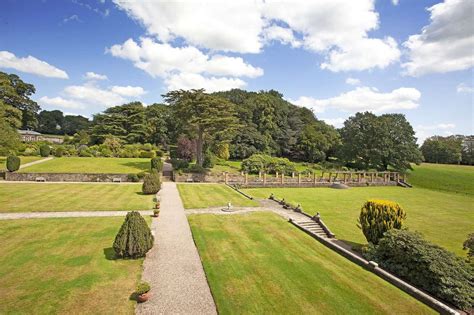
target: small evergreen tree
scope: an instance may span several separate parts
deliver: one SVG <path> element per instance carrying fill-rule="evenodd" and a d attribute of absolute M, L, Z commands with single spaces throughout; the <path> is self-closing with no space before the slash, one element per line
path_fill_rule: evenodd
<path fill-rule="evenodd" d="M 51 151 L 51 150 L 50 146 L 45 144 L 46 145 L 41 145 L 40 148 L 40 155 L 43 157 L 48 157 L 50 155 Z"/>
<path fill-rule="evenodd" d="M 153 246 L 154 238 L 144 218 L 136 210 L 128 213 L 114 241 L 113 248 L 118 257 L 127 258 L 133 258 L 133 259 L 145 256 L 146 254 Z"/>
<path fill-rule="evenodd" d="M 159 172 L 161 172 L 163 169 L 163 163 L 160 157 L 155 157 L 151 159 L 151 169 L 155 169 Z"/>
<path fill-rule="evenodd" d="M 13 172 L 18 170 L 20 166 L 20 158 L 16 156 L 9 156 L 8 155 L 6 164 L 8 171 Z"/>
<path fill-rule="evenodd" d="M 361 228 L 368 242 L 378 245 L 379 239 L 383 237 L 384 233 L 391 229 L 401 229 L 402 224 L 406 217 L 406 214 L 399 204 L 391 201 L 381 200 L 369 200 L 362 206 L 358 222 L 358 227 Z"/>
<path fill-rule="evenodd" d="M 161 188 L 161 181 L 160 176 L 156 169 L 152 169 L 150 174 L 145 175 L 144 180 L 142 187 L 142 192 L 145 194 L 156 194 Z"/>

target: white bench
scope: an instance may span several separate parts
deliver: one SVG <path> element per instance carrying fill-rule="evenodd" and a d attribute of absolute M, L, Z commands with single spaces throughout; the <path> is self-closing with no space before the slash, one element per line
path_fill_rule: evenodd
<path fill-rule="evenodd" d="M 121 183 L 121 178 L 113 178 L 112 182 L 117 183 L 115 182 Z"/>
<path fill-rule="evenodd" d="M 46 179 L 43 177 L 36 177 L 35 180 L 37 182 L 46 182 Z"/>

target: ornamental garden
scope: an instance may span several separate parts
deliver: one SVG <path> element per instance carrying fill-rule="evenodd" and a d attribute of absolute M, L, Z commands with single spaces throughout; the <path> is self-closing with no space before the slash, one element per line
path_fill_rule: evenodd
<path fill-rule="evenodd" d="M 201 90 L 173 91 L 163 96 L 165 103 L 145 106 L 137 102 L 109 108 L 92 119 L 65 115 L 59 111 L 42 111 L 23 89 L 0 89 L 0 171 L 0 246 L 2 250 L 0 278 L 0 313 L 142 313 L 161 310 L 171 294 L 167 283 L 174 273 L 164 274 L 162 270 L 178 270 L 187 250 L 168 256 L 170 266 L 153 268 L 157 254 L 169 255 L 168 249 L 178 245 L 162 235 L 184 227 L 192 236 L 191 247 L 197 249 L 199 265 L 215 311 L 219 313 L 299 313 L 416 314 L 471 311 L 474 303 L 474 208 L 474 170 L 469 136 L 433 137 L 418 147 L 412 127 L 402 114 L 359 113 L 349 118 L 341 129 L 336 129 L 317 119 L 312 112 L 288 103 L 278 91 L 249 92 L 238 90 L 208 94 Z M 39 141 L 22 141 L 17 130 L 29 130 L 62 138 L 62 143 L 50 142 L 45 136 Z M 18 104 L 5 92 L 25 96 L 25 104 Z M 174 280 L 173 286 L 183 285 L 183 293 L 192 281 L 191 275 L 187 281 Z M 0 72 L 5 84 L 19 77 Z M 184 225 L 172 218 L 181 210 Z"/>

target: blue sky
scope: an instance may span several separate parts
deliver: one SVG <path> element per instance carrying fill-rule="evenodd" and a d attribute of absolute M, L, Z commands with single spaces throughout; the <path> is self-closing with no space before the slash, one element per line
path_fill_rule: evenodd
<path fill-rule="evenodd" d="M 0 14 L 0 71 L 15 73 L 36 86 L 37 91 L 33 98 L 45 109 L 59 109 L 67 113 L 90 116 L 111 106 L 135 100 L 148 104 L 161 101 L 161 95 L 171 89 L 205 87 L 208 91 L 223 90 L 237 87 L 249 90 L 276 89 L 293 103 L 313 109 L 317 117 L 339 127 L 344 119 L 357 111 L 368 110 L 378 113 L 399 112 L 406 114 L 421 139 L 434 134 L 473 134 L 473 59 L 474 49 L 473 2 L 468 0 L 429 1 L 425 0 L 333 0 L 278 2 L 258 0 L 190 2 L 110 0 L 62 0 L 24 1 L 4 0 Z"/>

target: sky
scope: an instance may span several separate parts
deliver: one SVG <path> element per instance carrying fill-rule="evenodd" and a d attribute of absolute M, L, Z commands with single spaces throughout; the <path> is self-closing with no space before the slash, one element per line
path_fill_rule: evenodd
<path fill-rule="evenodd" d="M 470 0 L 251 0 L 193 0 L 167 1 L 101 0 L 3 0 L 0 15 L 0 71 L 17 74 L 25 81 L 35 85 L 36 91 L 32 98 L 45 110 L 59 109 L 68 114 L 77 114 L 90 117 L 108 107 L 139 100 L 146 105 L 162 101 L 162 94 L 175 89 L 205 88 L 209 92 L 239 88 L 254 91 L 274 89 L 282 93 L 289 102 L 312 109 L 317 118 L 340 128 L 345 119 L 359 111 L 371 111 L 377 114 L 390 113 L 404 113 L 413 126 L 420 142 L 431 135 L 474 134 L 474 1 Z"/>

